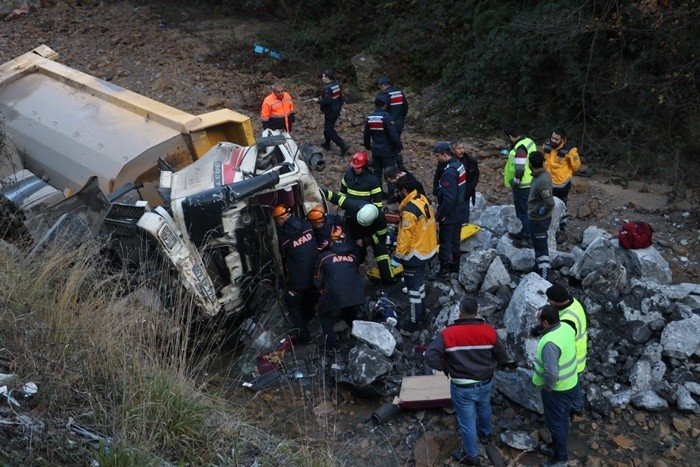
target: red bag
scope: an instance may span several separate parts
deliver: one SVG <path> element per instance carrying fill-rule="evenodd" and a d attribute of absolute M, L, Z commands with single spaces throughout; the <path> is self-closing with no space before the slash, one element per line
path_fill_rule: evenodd
<path fill-rule="evenodd" d="M 643 222 L 630 222 L 623 225 L 618 235 L 619 245 L 626 249 L 638 249 L 650 247 L 652 243 L 652 234 L 653 230 L 650 224 Z"/>

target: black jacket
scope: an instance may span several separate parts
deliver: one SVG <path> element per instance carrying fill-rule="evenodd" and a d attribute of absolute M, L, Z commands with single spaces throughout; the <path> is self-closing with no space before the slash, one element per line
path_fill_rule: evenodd
<path fill-rule="evenodd" d="M 363 138 L 365 148 L 372 151 L 372 157 L 395 157 L 403 148 L 400 137 L 395 125 L 387 112 L 381 109 L 376 109 L 366 119 Z"/>
<path fill-rule="evenodd" d="M 337 82 L 333 81 L 324 86 L 322 96 L 319 101 L 320 109 L 324 114 L 338 114 L 341 110 L 344 101 L 343 99 L 341 86 Z"/>
<path fill-rule="evenodd" d="M 332 244 L 328 249 L 320 253 L 316 262 L 316 271 L 314 277 L 314 283 L 320 293 L 318 308 L 319 314 L 325 314 L 341 308 L 364 304 L 365 298 L 363 281 L 359 273 L 356 255 L 352 246 L 344 242 L 338 242 Z"/>
<path fill-rule="evenodd" d="M 383 93 L 389 100 L 388 112 L 395 125 L 398 132 L 402 134 L 404 127 L 404 121 L 408 111 L 409 107 L 408 101 L 404 93 L 398 88 L 394 86 L 391 86 Z"/>
<path fill-rule="evenodd" d="M 473 205 L 476 201 L 476 189 L 480 176 L 479 168 L 476 159 L 466 154 L 464 154 L 460 160 L 464 166 L 467 177 L 466 186 L 466 201 L 472 200 L 471 201 Z M 444 171 L 445 163 L 438 162 L 434 176 L 433 183 L 433 195 L 437 196 L 438 192 L 439 182 L 441 176 Z"/>
<path fill-rule="evenodd" d="M 459 172 L 458 173 L 459 162 L 454 156 L 445 166 L 439 180 L 437 192 L 438 204 L 436 215 L 438 222 L 445 223 L 462 222 L 463 215 L 460 206 L 463 208 L 466 203 L 464 192 L 460 187 Z"/>
<path fill-rule="evenodd" d="M 339 192 L 351 198 L 374 204 L 381 209 L 382 205 L 382 192 L 381 185 L 378 178 L 374 173 L 370 172 L 368 168 L 364 168 L 358 176 L 350 166 L 344 174 L 341 184 Z"/>
<path fill-rule="evenodd" d="M 277 232 L 280 249 L 288 279 L 288 287 L 293 290 L 304 290 L 312 287 L 314 270 L 317 254 L 317 245 L 315 241 L 313 228 L 309 220 L 290 217 L 283 225 L 277 228 Z"/>
<path fill-rule="evenodd" d="M 317 246 L 320 248 L 326 245 L 330 239 L 331 234 L 335 226 L 344 227 L 343 221 L 339 215 L 331 213 L 327 213 L 325 218 L 324 225 L 319 229 L 314 228 L 314 233 L 316 240 Z"/>
<path fill-rule="evenodd" d="M 376 245 L 384 243 L 387 235 L 387 223 L 383 212 L 380 211 L 374 222 L 368 226 L 363 226 L 356 222 L 345 222 L 346 230 L 353 240 L 362 240 L 365 245 Z M 354 219 L 360 209 L 368 203 L 364 201 L 348 197 L 327 190 L 323 193 L 328 201 L 342 208 L 345 212 L 346 219 Z"/>

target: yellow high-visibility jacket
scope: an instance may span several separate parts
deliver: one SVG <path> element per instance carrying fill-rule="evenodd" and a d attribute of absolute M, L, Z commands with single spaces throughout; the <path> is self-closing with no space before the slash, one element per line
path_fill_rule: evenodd
<path fill-rule="evenodd" d="M 543 151 L 545 158 L 545 167 L 552 177 L 552 182 L 554 187 L 561 187 L 567 183 L 572 177 L 575 172 L 580 168 L 581 163 L 577 148 L 570 148 L 564 140 L 558 147 L 552 149 L 548 152 Z"/>
<path fill-rule="evenodd" d="M 399 205 L 401 221 L 399 225 L 395 258 L 406 266 L 431 259 L 436 253 L 438 249 L 437 231 L 434 210 L 425 196 L 414 190 L 405 197 Z"/>

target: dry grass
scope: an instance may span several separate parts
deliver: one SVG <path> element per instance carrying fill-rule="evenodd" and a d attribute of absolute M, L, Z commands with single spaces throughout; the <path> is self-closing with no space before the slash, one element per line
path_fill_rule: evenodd
<path fill-rule="evenodd" d="M 167 313 L 153 295 L 146 292 L 125 297 L 134 287 L 132 274 L 108 274 L 101 263 L 98 245 L 86 243 L 71 251 L 53 250 L 28 264 L 0 250 L 0 372 L 16 372 L 22 381 L 35 381 L 40 392 L 16 412 L 43 422 L 45 428 L 35 430 L 0 427 L 0 435 L 10 442 L 0 444 L 0 462 L 25 463 L 87 464 L 94 458 L 102 465 L 152 465 L 167 462 L 216 465 L 252 464 L 256 459 L 263 465 L 321 465 L 331 463 L 332 459 L 325 447 L 272 435 L 254 425 L 251 408 L 211 392 L 204 372 L 206 359 L 191 356 L 191 307 L 181 302 Z M 74 423 L 111 438 L 98 443 L 85 441 L 67 428 L 69 416 Z"/>

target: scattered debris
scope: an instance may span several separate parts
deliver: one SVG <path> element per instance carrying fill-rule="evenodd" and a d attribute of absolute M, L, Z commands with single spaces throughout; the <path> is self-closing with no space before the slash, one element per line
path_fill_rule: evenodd
<path fill-rule="evenodd" d="M 530 451 L 535 449 L 538 443 L 527 433 L 523 431 L 512 431 L 508 430 L 500 434 L 500 438 L 503 443 L 515 449 L 523 451 Z"/>
<path fill-rule="evenodd" d="M 280 60 L 283 58 L 281 52 L 275 51 L 261 45 L 255 44 L 254 43 L 253 48 L 253 49 L 255 53 L 260 54 L 267 55 L 273 58 Z"/>

